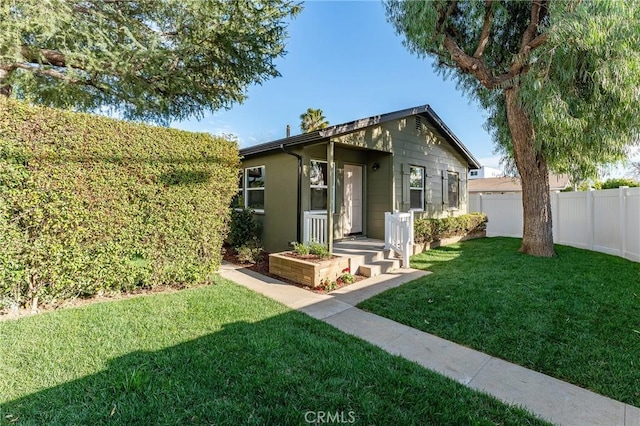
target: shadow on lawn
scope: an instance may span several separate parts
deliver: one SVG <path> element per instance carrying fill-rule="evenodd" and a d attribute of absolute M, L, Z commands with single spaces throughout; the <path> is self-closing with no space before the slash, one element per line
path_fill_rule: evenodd
<path fill-rule="evenodd" d="M 322 407 L 305 405 L 293 410 L 283 409 L 293 403 L 314 402 L 307 397 L 310 376 L 301 373 L 302 364 L 289 349 L 296 346 L 278 344 L 280 332 L 273 327 L 282 327 L 290 314 L 283 314 L 283 318 L 269 319 L 256 324 L 241 322 L 226 324 L 220 331 L 174 346 L 151 352 L 138 351 L 110 360 L 106 370 L 38 392 L 0 406 L 0 423 L 18 418 L 21 422 L 40 424 L 58 423 L 67 424 L 97 424 L 109 422 L 129 424 L 227 423 L 231 424 L 280 422 L 303 423 L 305 410 Z M 283 359 L 294 361 L 293 365 L 283 364 Z M 305 348 L 301 348 L 300 358 L 304 358 Z"/>
<path fill-rule="evenodd" d="M 303 424 L 316 418 L 309 411 L 339 413 L 344 420 L 354 419 L 357 424 L 470 424 L 482 423 L 521 424 L 532 419 L 516 408 L 507 408 L 492 398 L 472 391 L 455 382 L 385 353 L 371 345 L 353 338 L 297 312 L 289 312 L 254 323 L 238 322 L 225 324 L 221 330 L 177 345 L 150 352 L 134 352 L 110 360 L 106 370 L 49 388 L 0 405 L 0 423 L 39 424 L 101 424 L 110 423 L 135 424 Z"/>

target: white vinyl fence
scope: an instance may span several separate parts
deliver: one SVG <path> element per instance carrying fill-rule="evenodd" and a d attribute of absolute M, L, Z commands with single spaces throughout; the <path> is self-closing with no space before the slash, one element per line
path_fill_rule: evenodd
<path fill-rule="evenodd" d="M 551 194 L 551 201 L 554 242 L 560 244 L 602 252 L 623 257 L 640 263 L 640 188 L 620 188 L 607 190 L 576 192 L 556 192 Z M 522 201 L 521 194 L 470 194 L 469 212 L 484 212 L 488 216 L 487 236 L 499 236 L 522 237 Z"/>

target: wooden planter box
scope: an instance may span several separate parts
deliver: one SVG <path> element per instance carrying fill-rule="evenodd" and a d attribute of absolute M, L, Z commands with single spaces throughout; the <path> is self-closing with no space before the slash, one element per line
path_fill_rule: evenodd
<path fill-rule="evenodd" d="M 413 255 L 418 254 L 431 249 L 456 243 L 462 241 L 473 239 L 482 238 L 486 237 L 486 231 L 477 232 L 463 236 L 457 236 L 453 237 L 445 238 L 441 240 L 437 241 L 422 243 L 415 243 L 413 246 Z"/>
<path fill-rule="evenodd" d="M 284 253 L 269 254 L 269 273 L 285 278 L 300 284 L 308 286 L 313 288 L 318 287 L 323 280 L 335 281 L 338 277 L 342 275 L 344 270 L 349 267 L 349 257 L 336 256 L 335 258 L 317 261 L 300 259 L 284 255 Z"/>

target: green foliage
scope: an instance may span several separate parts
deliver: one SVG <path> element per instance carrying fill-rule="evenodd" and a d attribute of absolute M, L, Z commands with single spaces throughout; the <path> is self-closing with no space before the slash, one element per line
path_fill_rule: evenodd
<path fill-rule="evenodd" d="M 622 186 L 635 187 L 640 187 L 640 182 L 636 181 L 632 179 L 624 178 L 611 178 L 603 182 L 600 189 L 611 189 L 618 188 Z"/>
<path fill-rule="evenodd" d="M 310 256 L 308 255 L 316 256 L 320 258 L 327 258 L 331 256 L 326 245 L 314 242 L 307 244 L 295 242 L 293 245 L 293 250 L 297 255 L 302 256 Z"/>
<path fill-rule="evenodd" d="M 293 246 L 293 250 L 297 255 L 302 256 L 308 256 L 310 253 L 310 249 L 308 245 L 302 243 L 294 242 Z"/>
<path fill-rule="evenodd" d="M 331 280 L 328 278 L 322 279 L 318 287 L 323 290 L 328 292 L 336 289 L 338 285 L 336 281 Z"/>
<path fill-rule="evenodd" d="M 440 219 L 423 218 L 415 220 L 414 225 L 414 239 L 416 243 L 422 243 L 436 241 L 446 238 L 456 236 L 464 236 L 476 232 L 485 231 L 488 220 L 486 215 L 481 213 L 472 213 L 459 216 Z"/>
<path fill-rule="evenodd" d="M 531 120 L 535 149 L 544 156 L 553 172 L 569 174 L 575 182 L 597 176 L 598 165 L 624 160 L 629 146 L 636 144 L 640 121 L 637 110 L 640 81 L 640 9 L 637 2 L 607 1 L 581 2 L 547 2 L 541 13 L 540 23 L 529 40 L 543 35 L 546 39 L 532 48 L 522 51 L 524 34 L 530 23 L 533 1 L 458 2 L 450 10 L 451 2 L 437 1 L 422 2 L 387 0 L 387 17 L 399 34 L 403 35 L 409 50 L 422 57 L 432 56 L 435 69 L 447 77 L 453 77 L 460 88 L 473 97 L 489 112 L 487 127 L 492 133 L 497 147 L 506 159 L 510 170 L 515 170 L 512 133 L 507 120 L 505 89 L 518 88 L 520 103 Z M 446 34 L 476 65 L 465 70 L 446 47 L 445 39 Z M 489 36 L 481 54 L 477 56 L 485 16 L 492 16 Z M 484 81 L 475 74 L 488 70 Z M 514 67 L 521 68 L 517 74 L 509 74 Z M 498 82 L 487 81 L 502 76 L 506 78 Z"/>
<path fill-rule="evenodd" d="M 286 0 L 264 1 L 201 1 L 141 0 L 137 1 L 21 0 L 0 2 L 0 18 L 4 24 L 0 38 L 0 92 L 12 91 L 18 97 L 51 106 L 75 108 L 79 110 L 90 111 L 104 107 L 117 110 L 127 118 L 165 122 L 192 116 L 201 117 L 205 111 L 212 111 L 244 101 L 247 87 L 280 75 L 273 61 L 285 55 L 284 44 L 287 22 L 301 10 L 300 4 Z"/>
<path fill-rule="evenodd" d="M 236 249 L 238 260 L 242 263 L 255 263 L 259 258 L 263 250 L 258 240 L 253 241 L 248 243 L 237 248 Z"/>
<path fill-rule="evenodd" d="M 355 275 L 351 274 L 349 268 L 346 268 L 343 272 L 338 278 L 338 282 L 339 281 L 346 284 L 351 284 L 355 282 L 356 280 Z"/>
<path fill-rule="evenodd" d="M 207 135 L 129 123 L 101 117 L 31 106 L 7 99 L 0 101 L 0 270 L 0 297 L 22 305 L 42 299 L 48 300 L 91 295 L 101 291 L 122 291 L 165 284 L 187 285 L 207 281 L 220 263 L 220 248 L 227 229 L 229 200 L 236 191 L 238 153 L 236 144 Z"/>
<path fill-rule="evenodd" d="M 306 133 L 326 128 L 329 124 L 324 115 L 322 110 L 318 109 L 308 108 L 306 112 L 300 115 L 301 124 L 300 125 L 300 130 L 304 133 Z"/>
<path fill-rule="evenodd" d="M 261 224 L 256 220 L 253 209 L 241 208 L 243 209 L 231 209 L 231 216 L 230 229 L 228 237 L 228 242 L 234 247 L 240 247 L 259 239 L 261 231 Z"/>
<path fill-rule="evenodd" d="M 330 257 L 329 251 L 327 246 L 323 244 L 313 242 L 309 244 L 309 250 L 310 254 L 315 255 L 321 258 L 326 258 Z"/>

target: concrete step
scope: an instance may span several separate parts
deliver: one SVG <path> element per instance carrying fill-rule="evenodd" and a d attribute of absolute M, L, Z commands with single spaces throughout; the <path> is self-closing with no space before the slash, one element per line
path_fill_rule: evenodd
<path fill-rule="evenodd" d="M 383 259 L 368 264 L 360 265 L 358 272 L 360 274 L 367 277 L 371 277 L 390 272 L 394 270 L 399 269 L 401 265 L 400 259 Z"/>

